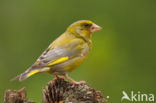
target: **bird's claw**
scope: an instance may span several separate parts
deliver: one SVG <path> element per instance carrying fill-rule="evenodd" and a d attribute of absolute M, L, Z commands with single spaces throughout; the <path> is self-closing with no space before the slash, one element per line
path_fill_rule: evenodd
<path fill-rule="evenodd" d="M 55 75 L 55 79 L 53 80 L 61 79 L 65 79 L 65 78 L 61 76 Z"/>
<path fill-rule="evenodd" d="M 82 84 L 85 84 L 87 82 L 83 81 L 78 82 L 74 81 L 73 83 L 73 87 L 74 86 Z"/>
<path fill-rule="evenodd" d="M 65 77 L 61 76 L 60 76 L 57 78 L 64 79 L 65 79 Z"/>

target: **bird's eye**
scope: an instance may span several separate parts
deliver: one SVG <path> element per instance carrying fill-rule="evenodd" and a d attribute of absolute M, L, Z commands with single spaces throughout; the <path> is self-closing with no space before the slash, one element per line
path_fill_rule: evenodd
<path fill-rule="evenodd" d="M 89 27 L 90 25 L 86 23 L 87 24 L 84 24 L 85 27 Z"/>

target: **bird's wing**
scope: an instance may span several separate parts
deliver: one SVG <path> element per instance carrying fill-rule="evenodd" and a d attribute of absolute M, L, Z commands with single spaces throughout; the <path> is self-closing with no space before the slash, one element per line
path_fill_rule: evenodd
<path fill-rule="evenodd" d="M 50 66 L 64 62 L 76 56 L 77 56 L 81 55 L 81 51 L 83 48 L 84 41 L 80 39 L 74 39 L 69 42 L 61 46 L 57 47 L 55 47 L 51 49 L 51 46 L 41 55 L 37 61 L 33 66 L 34 68 L 37 67 L 43 67 Z"/>
<path fill-rule="evenodd" d="M 11 80 L 15 80 L 15 79 L 19 78 L 20 81 L 22 81 L 31 76 L 35 74 L 40 72 L 47 71 L 51 68 L 50 67 L 56 64 L 62 63 L 71 59 L 72 58 L 79 56 L 84 56 L 82 55 L 88 52 L 82 48 L 85 48 L 86 43 L 81 39 L 73 39 L 71 40 L 70 40 L 64 44 L 63 45 L 59 45 L 59 46 L 55 44 L 54 46 L 54 44 L 50 45 L 46 51 L 44 52 L 43 53 L 35 63 L 28 69 L 23 73 L 16 77 Z M 83 50 L 83 54 L 82 52 Z"/>

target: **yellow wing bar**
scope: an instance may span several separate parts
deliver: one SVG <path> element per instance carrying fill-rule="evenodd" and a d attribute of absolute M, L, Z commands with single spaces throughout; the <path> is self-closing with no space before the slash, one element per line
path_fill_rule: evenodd
<path fill-rule="evenodd" d="M 62 57 L 58 59 L 53 62 L 52 62 L 48 65 L 50 66 L 61 63 L 68 60 L 70 58 L 66 57 Z"/>
<path fill-rule="evenodd" d="M 27 77 L 29 77 L 39 72 L 41 70 L 35 70 L 31 72 L 30 72 Z"/>

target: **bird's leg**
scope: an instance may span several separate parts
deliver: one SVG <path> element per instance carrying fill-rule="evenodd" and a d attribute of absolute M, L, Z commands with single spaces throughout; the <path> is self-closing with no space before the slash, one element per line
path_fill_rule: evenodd
<path fill-rule="evenodd" d="M 66 79 L 67 78 L 69 80 L 74 84 L 72 85 L 83 84 L 87 82 L 83 81 L 78 82 L 69 77 L 67 74 L 64 75 Z"/>
<path fill-rule="evenodd" d="M 61 76 L 55 75 L 55 80 L 59 79 L 59 78 L 63 79 L 65 78 Z"/>
<path fill-rule="evenodd" d="M 59 80 L 59 76 L 57 75 L 56 74 L 54 80 L 55 82 L 58 78 Z"/>
<path fill-rule="evenodd" d="M 60 77 L 57 75 L 55 75 L 55 78 L 58 79 Z"/>

